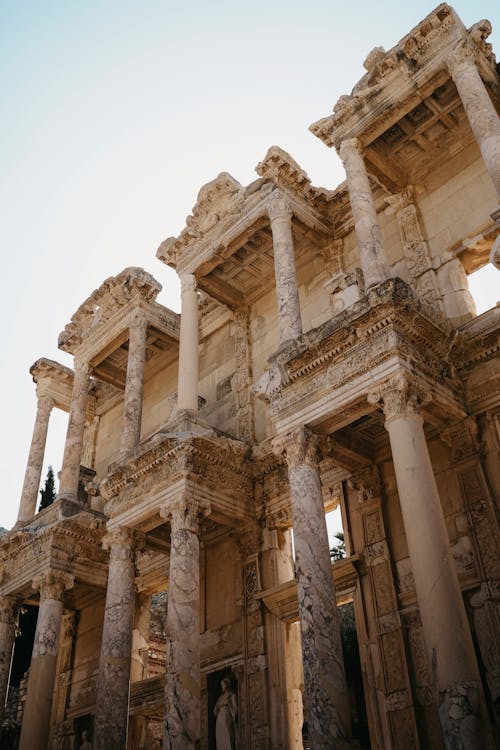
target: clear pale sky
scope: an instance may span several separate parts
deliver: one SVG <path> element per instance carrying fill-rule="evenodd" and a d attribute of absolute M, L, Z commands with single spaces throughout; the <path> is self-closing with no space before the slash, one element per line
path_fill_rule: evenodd
<path fill-rule="evenodd" d="M 0 229 L 2 260 L 0 393 L 2 401 L 0 526 L 10 527 L 15 522 L 35 413 L 35 390 L 28 369 L 37 358 L 45 356 L 71 366 L 71 358 L 57 349 L 57 337 L 79 305 L 105 278 L 132 264 L 146 268 L 164 285 L 159 301 L 179 311 L 176 274 L 154 258 L 161 240 L 179 232 L 195 201 L 200 186 L 226 170 L 244 184 L 255 179 L 254 168 L 273 143 L 289 151 L 316 183 L 333 189 L 345 177 L 338 158 L 307 130 L 310 123 L 329 113 L 340 94 L 348 93 L 363 74 L 362 62 L 373 46 L 391 47 L 436 6 L 434 2 L 336 2 L 329 0 L 226 2 L 136 1 L 0 0 Z M 499 55 L 500 6 L 498 0 L 464 1 L 453 5 L 467 26 L 485 17 L 493 22 L 492 42 Z M 45 460 L 60 470 L 67 415 L 53 411 Z M 479 285 L 480 309 L 493 306 L 499 277 L 494 274 Z"/>

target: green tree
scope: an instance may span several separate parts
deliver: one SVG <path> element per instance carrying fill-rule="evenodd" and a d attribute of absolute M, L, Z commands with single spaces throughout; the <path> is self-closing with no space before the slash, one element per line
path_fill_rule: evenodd
<path fill-rule="evenodd" d="M 54 472 L 52 466 L 49 466 L 45 482 L 44 487 L 40 489 L 41 500 L 39 507 L 39 512 L 53 503 L 56 497 Z"/>
<path fill-rule="evenodd" d="M 346 551 L 344 532 L 340 531 L 335 534 L 335 538 L 337 542 L 330 550 L 330 557 L 333 562 L 337 561 L 345 558 L 347 554 Z"/>

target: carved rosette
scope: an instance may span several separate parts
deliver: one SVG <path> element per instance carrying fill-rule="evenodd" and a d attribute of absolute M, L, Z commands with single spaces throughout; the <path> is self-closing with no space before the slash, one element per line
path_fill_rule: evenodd
<path fill-rule="evenodd" d="M 267 206 L 268 214 L 270 221 L 273 222 L 276 220 L 285 220 L 290 221 L 293 214 L 292 209 L 286 197 L 280 194 L 276 194 L 269 202 Z"/>
<path fill-rule="evenodd" d="M 40 600 L 47 599 L 58 601 L 62 601 L 63 595 L 66 590 L 73 588 L 74 582 L 74 576 L 68 573 L 61 571 L 48 571 L 35 577 L 32 582 L 32 586 L 34 590 L 39 590 L 40 594 Z"/>
<path fill-rule="evenodd" d="M 284 436 L 274 439 L 272 443 L 273 450 L 276 455 L 284 455 L 286 459 L 289 471 L 291 471 L 304 464 L 316 469 L 318 468 L 319 452 L 319 437 L 304 426 Z"/>
<path fill-rule="evenodd" d="M 160 515 L 170 521 L 172 535 L 182 531 L 189 531 L 197 535 L 199 531 L 199 524 L 202 519 L 210 514 L 210 502 L 207 500 L 197 500 L 187 493 L 183 493 L 177 498 L 160 509 Z"/>
<path fill-rule="evenodd" d="M 392 419 L 400 417 L 405 417 L 418 414 L 422 406 L 430 401 L 432 397 L 429 391 L 425 389 L 417 379 L 406 374 L 399 374 L 383 383 L 374 390 L 368 393 L 368 403 L 373 404 L 380 403 L 384 412 L 386 419 L 386 424 Z"/>

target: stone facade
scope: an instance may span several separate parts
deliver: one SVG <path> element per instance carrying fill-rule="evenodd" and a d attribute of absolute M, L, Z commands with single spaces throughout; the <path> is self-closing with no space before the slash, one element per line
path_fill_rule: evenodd
<path fill-rule="evenodd" d="M 238 750 L 492 748 L 500 742 L 500 307 L 476 316 L 466 277 L 490 259 L 498 266 L 500 166 L 500 82 L 485 20 L 466 30 L 452 8 L 442 3 L 388 52 L 376 47 L 365 60 L 366 75 L 310 130 L 343 158 L 347 180 L 334 189 L 316 188 L 292 157 L 274 145 L 257 168 L 258 179 L 245 187 L 225 172 L 201 188 L 184 230 L 160 244 L 157 259 L 178 270 L 183 306 L 180 316 L 155 301 L 161 285 L 141 268 L 129 268 L 108 279 L 83 302 L 59 337 L 59 347 L 74 356 L 73 370 L 43 358 L 31 368 L 39 400 L 16 527 L 0 538 L 0 695 L 16 696 L 18 685 L 8 687 L 11 656 L 22 605 L 37 605 L 38 614 L 29 674 L 24 683 L 20 749 L 70 748 Z M 37 514 L 36 502 L 50 413 L 57 407 L 70 415 L 56 502 Z M 324 512 L 340 506 L 347 556 L 331 564 Z M 356 631 L 340 635 L 352 612 Z M 8 708 L 6 730 L 12 734 L 14 711 Z"/>

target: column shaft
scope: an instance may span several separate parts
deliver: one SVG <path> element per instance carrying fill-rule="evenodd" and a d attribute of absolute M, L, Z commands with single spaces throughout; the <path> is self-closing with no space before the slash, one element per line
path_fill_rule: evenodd
<path fill-rule="evenodd" d="M 124 454 L 134 449 L 140 443 L 144 379 L 144 371 L 146 348 L 147 320 L 142 317 L 136 317 L 129 327 L 129 344 L 124 406 L 123 423 L 121 437 L 121 450 Z"/>
<path fill-rule="evenodd" d="M 37 411 L 23 487 L 17 521 L 18 525 L 25 522 L 35 516 L 43 462 L 50 414 L 54 404 L 53 399 L 48 396 L 38 395 Z"/>
<path fill-rule="evenodd" d="M 457 89 L 471 127 L 472 131 L 480 149 L 486 168 L 489 173 L 495 187 L 498 196 L 500 197 L 500 121 L 475 63 L 473 51 L 463 47 L 458 47 L 450 56 L 447 61 L 449 70 Z"/>
<path fill-rule="evenodd" d="M 302 325 L 300 309 L 292 228 L 292 211 L 285 198 L 277 197 L 270 202 L 268 209 L 273 240 L 273 248 L 280 340 L 281 344 L 298 337 L 302 334 Z"/>
<path fill-rule="evenodd" d="M 198 304 L 198 298 L 195 276 L 190 274 L 181 277 L 181 311 L 178 382 L 178 395 L 177 406 L 178 410 L 189 410 L 194 412 L 198 410 L 199 335 Z"/>
<path fill-rule="evenodd" d="M 449 750 L 456 747 L 481 747 L 485 745 L 482 688 L 471 636 L 456 570 L 451 551 L 437 487 L 424 434 L 422 417 L 415 411 L 415 402 L 406 396 L 404 382 L 395 380 L 395 385 L 384 393 L 385 424 L 389 435 L 401 508 L 429 661 L 439 698 L 439 711 L 445 747 Z M 473 743 L 462 745 L 466 738 Z"/>
<path fill-rule="evenodd" d="M 366 289 L 380 283 L 389 277 L 389 270 L 385 262 L 382 238 L 370 184 L 361 150 L 361 145 L 357 137 L 343 141 L 340 147 L 340 155 L 346 172 L 348 189 L 350 201 Z"/>
<path fill-rule="evenodd" d="M 59 639 L 63 609 L 63 591 L 73 585 L 73 578 L 67 574 L 53 573 L 45 573 L 33 582 L 33 586 L 40 589 L 40 600 L 38 617 L 29 674 L 27 692 L 20 739 L 19 750 L 46 750 L 48 745 Z"/>
<path fill-rule="evenodd" d="M 129 688 L 135 593 L 134 583 L 135 573 L 133 540 L 132 533 L 126 528 L 105 536 L 103 544 L 110 548 L 110 557 L 97 692 L 93 748 L 97 750 L 113 750 L 126 747 L 128 716 Z"/>
<path fill-rule="evenodd" d="M 58 496 L 67 499 L 77 501 L 81 459 L 83 447 L 83 437 L 85 425 L 85 416 L 88 397 L 90 368 L 86 362 L 75 362 L 73 387 L 68 424 Z"/>
<path fill-rule="evenodd" d="M 6 597 L 0 597 L 0 728 L 2 723 L 5 703 L 7 697 L 13 648 L 16 634 L 16 602 Z"/>
<path fill-rule="evenodd" d="M 166 705 L 164 731 L 164 746 L 166 750 L 195 750 L 199 745 L 201 729 L 200 710 L 200 623 L 199 615 L 200 603 L 199 540 L 198 534 L 200 509 L 199 503 L 183 495 L 174 506 L 164 512 L 171 517 L 170 566 L 166 623 L 167 639 L 166 690 Z"/>
<path fill-rule="evenodd" d="M 322 493 L 317 463 L 315 437 L 304 428 L 287 437 L 286 448 L 292 509 L 299 615 L 301 629 L 304 673 L 304 694 L 311 747 L 317 750 L 347 747 L 350 721 L 339 624 Z"/>

